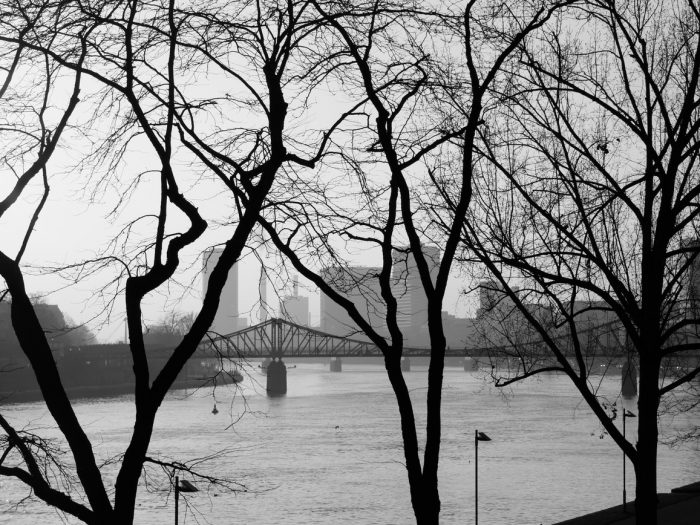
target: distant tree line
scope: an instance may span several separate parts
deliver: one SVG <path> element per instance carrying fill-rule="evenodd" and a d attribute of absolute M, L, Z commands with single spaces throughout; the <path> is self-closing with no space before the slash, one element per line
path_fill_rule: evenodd
<path fill-rule="evenodd" d="M 94 344 L 98 341 L 91 330 L 84 324 L 77 324 L 69 317 L 64 315 L 57 305 L 47 304 L 42 300 L 38 300 L 35 296 L 32 300 L 33 307 L 50 345 L 54 350 L 65 347 Z M 20 359 L 24 362 L 24 355 L 21 350 L 20 344 L 13 330 L 10 312 L 11 306 L 9 301 L 0 301 L 0 346 L 2 350 L 0 357 L 0 362 L 6 362 Z"/>

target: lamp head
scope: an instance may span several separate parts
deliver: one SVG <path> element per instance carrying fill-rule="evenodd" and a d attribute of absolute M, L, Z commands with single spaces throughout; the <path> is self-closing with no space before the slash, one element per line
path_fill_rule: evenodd
<path fill-rule="evenodd" d="M 478 432 L 477 430 L 476 435 L 476 440 L 479 441 L 491 441 L 491 438 L 484 433 L 482 432 Z"/>
<path fill-rule="evenodd" d="M 178 487 L 180 492 L 197 492 L 198 490 L 199 489 L 190 482 L 186 480 L 179 480 L 179 487 Z"/>

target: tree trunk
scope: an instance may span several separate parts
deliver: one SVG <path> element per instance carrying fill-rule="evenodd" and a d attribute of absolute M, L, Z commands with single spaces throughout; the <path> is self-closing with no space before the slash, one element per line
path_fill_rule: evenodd
<path fill-rule="evenodd" d="M 426 446 L 424 457 L 424 468 L 425 520 L 421 523 L 438 525 L 441 506 L 439 495 L 438 470 L 440 456 L 442 424 L 441 415 L 444 362 L 446 343 L 442 328 L 441 321 L 440 303 L 431 302 L 430 309 L 435 311 L 435 304 L 438 304 L 437 313 L 431 311 L 433 322 L 430 327 L 431 347 L 431 355 L 428 376 L 427 413 Z M 437 316 L 439 322 L 434 321 Z"/>
<path fill-rule="evenodd" d="M 435 483 L 424 481 L 422 484 L 423 488 L 417 502 L 415 499 L 412 501 L 417 525 L 439 525 L 440 503 L 438 488 Z"/>
<path fill-rule="evenodd" d="M 657 478 L 656 474 L 658 430 L 657 418 L 658 402 L 658 380 L 659 362 L 656 356 L 642 353 L 640 357 L 640 379 L 638 409 L 638 460 L 635 466 L 636 486 L 635 512 L 637 525 L 657 525 Z"/>
<path fill-rule="evenodd" d="M 138 489 L 138 482 L 142 474 L 144 462 L 151 440 L 156 411 L 153 407 L 139 406 L 137 411 L 132 438 L 123 458 L 122 463 L 115 485 L 113 521 L 121 525 L 132 525 L 134 520 L 134 514 Z M 142 405 L 147 404 L 144 399 Z"/>
<path fill-rule="evenodd" d="M 90 522 L 90 525 L 133 525 L 133 515 L 131 521 L 122 521 L 122 518 L 118 516 L 117 512 L 113 511 L 103 514 L 97 515 L 94 521 Z"/>
<path fill-rule="evenodd" d="M 385 358 L 385 367 L 397 401 L 400 415 L 404 453 L 411 497 L 411 501 L 417 525 L 437 525 L 439 521 L 440 505 L 437 483 L 426 480 L 421 467 L 417 437 L 415 418 L 409 392 L 400 368 L 400 359 Z"/>

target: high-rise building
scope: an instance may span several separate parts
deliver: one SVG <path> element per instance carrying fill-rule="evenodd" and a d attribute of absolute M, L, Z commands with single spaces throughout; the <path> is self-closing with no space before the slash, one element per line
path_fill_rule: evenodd
<path fill-rule="evenodd" d="M 262 266 L 261 267 L 259 282 L 259 299 L 260 303 L 259 308 L 259 321 L 263 322 L 267 321 L 269 312 L 268 310 L 269 306 L 267 300 L 267 278 L 265 268 L 266 267 Z"/>
<path fill-rule="evenodd" d="M 491 279 L 480 280 L 478 287 L 479 293 L 479 306 L 476 313 L 476 317 L 480 318 L 486 315 L 491 315 L 497 317 L 502 317 L 516 308 L 514 303 L 507 293 L 505 288 L 495 280 Z M 509 285 L 509 289 L 517 295 L 521 287 L 513 285 Z"/>
<path fill-rule="evenodd" d="M 219 304 L 214 320 L 210 328 L 211 331 L 224 335 L 234 332 L 246 327 L 247 323 L 246 319 L 239 317 L 238 300 L 238 264 L 234 264 L 229 271 L 226 282 L 221 292 Z M 202 278 L 202 288 L 203 298 L 207 291 L 209 280 L 211 273 L 219 259 L 223 250 L 222 248 L 209 248 L 203 253 L 202 260 L 203 265 Z"/>
<path fill-rule="evenodd" d="M 501 288 L 499 284 L 492 280 L 482 280 L 479 284 L 479 307 L 476 316 L 479 318 L 493 310 L 496 306 L 499 300 L 499 291 Z"/>
<path fill-rule="evenodd" d="M 292 295 L 286 296 L 281 303 L 281 314 L 283 318 L 288 320 L 293 323 L 303 326 L 309 326 L 309 297 L 298 295 L 298 281 L 296 275 L 293 282 L 293 291 Z"/>
<path fill-rule="evenodd" d="M 685 256 L 689 263 L 689 267 L 686 271 L 686 277 L 682 282 L 686 284 L 687 309 L 695 316 L 700 310 L 700 252 L 700 240 L 693 238 L 689 238 L 681 240 L 681 247 L 689 252 Z"/>
<path fill-rule="evenodd" d="M 407 247 L 395 252 L 392 270 L 393 291 L 397 301 L 397 324 L 412 345 L 411 341 L 421 331 L 426 331 L 427 319 L 428 300 L 423 287 L 415 259 L 410 249 Z M 421 250 L 428 264 L 431 281 L 435 283 L 440 262 L 440 249 L 435 246 L 422 246 Z"/>
<path fill-rule="evenodd" d="M 360 313 L 370 324 L 374 329 L 383 334 L 385 333 L 385 308 L 381 295 L 378 277 L 381 268 L 359 266 L 343 267 L 335 266 L 323 270 L 321 274 L 325 281 L 353 303 Z M 358 327 L 343 308 L 325 294 L 321 292 L 321 330 L 336 335 L 359 337 L 365 337 Z"/>

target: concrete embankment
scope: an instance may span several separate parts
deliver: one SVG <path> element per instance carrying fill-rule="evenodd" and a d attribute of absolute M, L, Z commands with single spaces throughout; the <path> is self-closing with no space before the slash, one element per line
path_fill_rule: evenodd
<path fill-rule="evenodd" d="M 692 484 L 673 489 L 671 493 L 659 494 L 658 523 L 662 525 L 698 525 L 700 521 L 700 481 Z M 627 512 L 622 511 L 624 506 L 620 505 L 568 520 L 556 524 L 554 525 L 635 525 L 634 502 L 627 502 Z"/>

